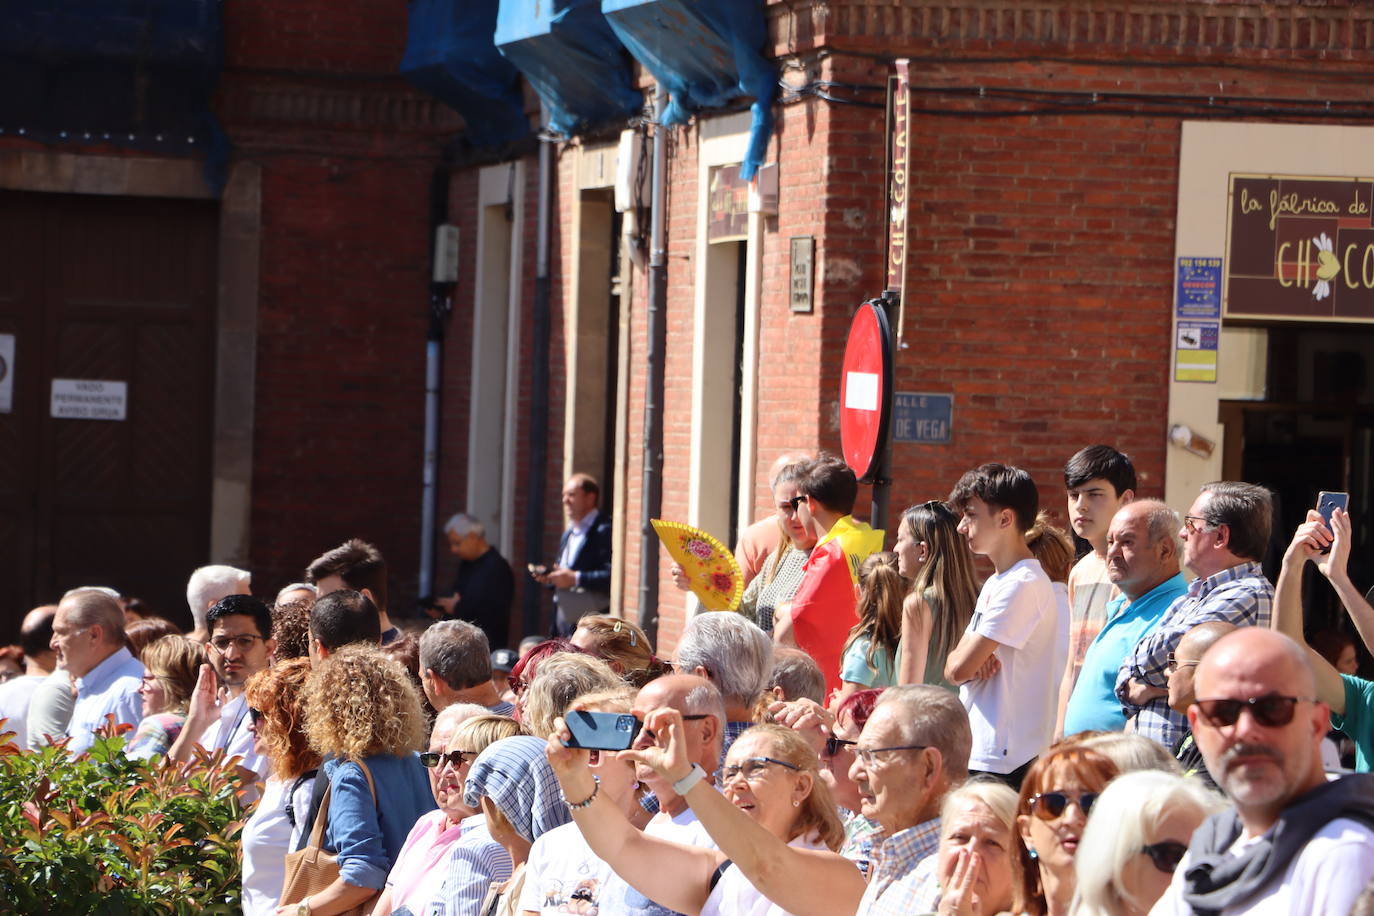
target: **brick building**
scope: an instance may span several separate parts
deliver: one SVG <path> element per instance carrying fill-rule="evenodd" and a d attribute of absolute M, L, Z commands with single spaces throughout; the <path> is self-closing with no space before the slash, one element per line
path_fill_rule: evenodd
<path fill-rule="evenodd" d="M 697 523 L 724 540 L 770 507 L 762 475 L 783 450 L 838 447 L 840 359 L 854 306 L 883 291 L 889 223 L 886 92 L 899 58 L 910 60 L 908 267 L 894 390 L 950 397 L 948 441 L 894 443 L 892 508 L 944 495 L 962 470 L 985 460 L 1011 460 L 1035 474 L 1046 508 L 1061 509 L 1060 467 L 1075 448 L 1103 440 L 1132 454 L 1146 492 L 1185 509 L 1200 483 L 1225 476 L 1263 481 L 1280 493 L 1280 537 L 1319 489 L 1351 491 L 1353 512 L 1368 507 L 1374 310 L 1363 306 L 1361 198 L 1368 195 L 1374 14 L 1357 4 L 1118 2 L 1108 0 L 794 0 L 762 3 L 765 57 L 780 78 L 769 131 L 759 131 L 747 97 L 715 99 L 666 134 L 665 229 L 666 275 L 661 517 Z M 290 580 L 316 551 L 354 533 L 376 538 L 393 562 L 396 595 L 418 593 L 425 339 L 434 187 L 459 233 L 457 280 L 443 344 L 437 518 L 464 506 L 482 517 L 516 567 L 556 554 L 560 481 L 574 469 L 597 474 L 616 523 L 615 605 L 628 617 L 641 615 L 644 448 L 648 391 L 651 130 L 631 114 L 594 111 L 548 145 L 547 238 L 540 237 L 540 152 L 528 141 L 445 144 L 496 122 L 471 96 L 454 103 L 469 123 L 395 77 L 407 36 L 392 12 L 332 5 L 284 22 L 261 3 L 225 6 L 226 64 L 214 107 L 235 147 L 223 200 L 207 204 L 219 254 L 215 372 L 201 403 L 213 405 L 199 558 L 248 562 L 262 592 Z M 113 148 L 0 141 L 0 194 L 100 194 L 184 196 L 205 200 L 192 164 Z M 578 112 L 587 95 L 540 70 L 538 49 L 508 55 L 525 74 L 524 113 L 537 125 L 540 101 Z M 751 212 L 734 170 L 760 143 L 778 184 L 776 212 Z M 667 60 L 607 56 L 605 79 L 637 88 L 648 111 Z M 670 647 L 689 611 L 658 552 L 660 641 Z M 1300 242 L 1329 231 L 1341 270 L 1323 298 L 1304 264 L 1330 265 Z M 1246 234 L 1239 196 L 1250 191 L 1276 223 Z M 604 0 L 621 37 L 636 2 Z M 617 205 L 617 174 L 639 191 L 626 210 Z M 520 595 L 515 615 L 530 621 L 547 608 Z M 61 507 L 43 506 L 43 524 L 60 531 Z M 1168 439 L 1173 426 L 1188 427 L 1190 451 Z M 501 32 L 492 35 L 505 51 L 528 36 Z M 1279 212 L 1291 192 L 1314 209 Z M 548 244 L 547 286 L 540 280 L 540 243 Z M 1317 212 L 1339 200 L 1340 219 Z"/>

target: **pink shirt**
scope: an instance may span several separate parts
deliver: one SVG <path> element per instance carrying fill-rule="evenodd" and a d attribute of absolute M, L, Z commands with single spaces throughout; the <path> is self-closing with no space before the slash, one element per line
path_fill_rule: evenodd
<path fill-rule="evenodd" d="M 391 905 L 393 910 L 407 904 L 415 914 L 424 913 L 441 888 L 446 870 L 443 865 L 452 849 L 459 841 L 465 827 L 470 828 L 482 822 L 483 816 L 479 814 L 450 825 L 443 810 L 434 810 L 419 818 L 407 837 L 386 882 L 392 893 Z"/>
<path fill-rule="evenodd" d="M 777 546 L 782 536 L 776 517 L 770 514 L 749 526 L 739 533 L 735 553 L 736 559 L 741 568 L 745 588 L 762 569 L 769 555 Z"/>

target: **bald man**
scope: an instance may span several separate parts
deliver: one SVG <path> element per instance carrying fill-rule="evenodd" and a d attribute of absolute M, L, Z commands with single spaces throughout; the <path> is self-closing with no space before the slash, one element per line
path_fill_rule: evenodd
<path fill-rule="evenodd" d="M 20 646 L 24 655 L 25 673 L 0 685 L 0 719 L 6 720 L 4 725 L 0 725 L 0 734 L 14 732 L 13 743 L 22 748 L 28 746 L 27 722 L 30 703 L 35 691 L 52 673 L 56 665 L 55 653 L 50 647 L 56 605 L 45 605 L 32 610 L 23 619 L 20 630 Z M 7 743 L 0 737 L 0 744 Z"/>
<path fill-rule="evenodd" d="M 1328 783 L 1322 768 L 1320 744 L 1329 727 L 1329 707 L 1315 698 L 1315 677 L 1303 648 L 1286 636 L 1264 628 L 1246 627 L 1219 639 L 1198 664 L 1195 679 L 1196 699 L 1186 716 L 1210 772 L 1235 806 L 1206 820 L 1193 835 L 1191 846 L 1154 914 L 1217 913 L 1347 913 L 1374 871 L 1374 776 L 1356 775 Z"/>
<path fill-rule="evenodd" d="M 642 722 L 649 713 L 658 708 L 672 708 L 683 714 L 689 762 L 700 764 L 707 773 L 714 773 L 720 758 L 726 720 L 725 703 L 719 690 L 710 681 L 695 675 L 669 675 L 650 682 L 641 689 L 632 707 L 633 714 Z M 672 783 L 663 779 L 652 768 L 637 763 L 636 777 L 653 791 L 661 808 L 645 827 L 646 834 L 694 846 L 712 847 L 716 845 L 683 798 L 673 791 Z M 618 906 L 602 910 L 628 916 L 672 916 L 673 911 L 653 902 L 616 876 L 608 885 L 602 900 L 619 902 Z M 653 744 L 654 739 L 642 730 L 634 745 L 641 748 Z"/>
<path fill-rule="evenodd" d="M 1206 651 L 1223 637 L 1237 629 L 1235 625 L 1222 621 L 1209 621 L 1188 630 L 1180 640 L 1169 665 L 1167 700 L 1173 710 L 1186 717 L 1187 711 L 1196 698 L 1195 687 L 1196 668 Z M 1197 776 L 1214 789 L 1219 789 L 1205 765 L 1201 752 L 1189 731 L 1174 750 L 1174 754 L 1185 774 Z"/>

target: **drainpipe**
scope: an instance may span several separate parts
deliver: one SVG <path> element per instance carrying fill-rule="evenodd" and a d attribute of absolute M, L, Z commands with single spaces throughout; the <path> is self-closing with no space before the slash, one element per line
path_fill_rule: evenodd
<path fill-rule="evenodd" d="M 551 198 L 553 183 L 553 141 L 542 135 L 539 150 L 537 220 L 536 269 L 532 329 L 531 378 L 531 402 L 527 480 L 525 539 L 527 564 L 545 563 L 544 543 L 548 440 L 551 332 L 550 291 Z M 543 621 L 543 588 L 530 580 L 525 583 L 522 607 L 524 634 L 549 632 Z"/>
<path fill-rule="evenodd" d="M 430 231 L 431 253 L 430 318 L 426 344 L 424 452 L 423 458 L 420 563 L 418 593 L 423 603 L 432 600 L 434 593 L 435 550 L 436 540 L 437 475 L 439 461 L 440 405 L 442 373 L 442 347 L 447 320 L 452 310 L 452 284 L 441 280 L 437 273 L 437 229 L 447 222 L 450 175 L 450 165 L 446 158 L 433 172 L 430 191 Z"/>
<path fill-rule="evenodd" d="M 666 130 L 662 123 L 669 96 L 660 82 L 656 90 L 652 170 L 650 255 L 647 318 L 648 354 L 642 465 L 639 623 L 653 644 L 657 645 L 659 589 L 659 541 L 651 523 L 661 512 L 662 490 L 664 383 L 664 368 L 666 345 L 666 291 L 667 287 L 665 226 Z"/>

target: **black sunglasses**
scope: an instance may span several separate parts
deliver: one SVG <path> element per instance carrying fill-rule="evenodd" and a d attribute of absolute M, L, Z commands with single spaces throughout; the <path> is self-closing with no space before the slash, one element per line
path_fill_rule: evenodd
<path fill-rule="evenodd" d="M 1034 795 L 1030 800 L 1030 806 L 1040 819 L 1048 821 L 1057 819 L 1062 816 L 1071 801 L 1076 803 L 1086 818 L 1099 795 L 1097 792 L 1087 792 L 1076 796 L 1062 792 L 1054 791 Z"/>
<path fill-rule="evenodd" d="M 1311 698 L 1306 698 L 1278 695 L 1269 695 L 1242 700 L 1230 699 L 1197 699 L 1195 704 L 1202 718 L 1212 727 L 1227 727 L 1235 724 L 1244 708 L 1248 706 L 1257 723 L 1266 727 L 1281 727 L 1289 724 L 1294 718 L 1296 703 L 1301 702 L 1312 702 Z"/>
<path fill-rule="evenodd" d="M 800 504 L 806 501 L 807 497 L 805 494 L 800 494 L 786 501 L 788 502 L 793 512 L 797 511 Z"/>
<path fill-rule="evenodd" d="M 428 768 L 440 766 L 444 761 L 456 767 L 462 766 L 465 762 L 467 757 L 473 756 L 471 752 L 456 750 L 444 753 L 438 752 L 426 752 L 419 754 L 419 759 L 422 765 Z"/>
<path fill-rule="evenodd" d="M 826 738 L 824 753 L 828 757 L 834 757 L 841 750 L 855 746 L 858 743 L 854 740 L 842 739 L 832 735 Z"/>
<path fill-rule="evenodd" d="M 1162 873 L 1173 874 L 1187 851 L 1187 846 L 1180 841 L 1170 840 L 1142 846 L 1141 852 L 1148 855 L 1156 868 Z"/>
<path fill-rule="evenodd" d="M 710 714 L 693 714 L 689 715 L 683 715 L 682 718 L 685 721 L 692 721 L 701 720 L 710 717 Z M 646 728 L 642 728 L 640 733 L 647 736 L 649 740 L 657 743 L 657 737 L 653 731 Z"/>
<path fill-rule="evenodd" d="M 249 707 L 247 711 L 252 724 L 256 725 L 260 723 L 264 715 L 262 711 L 255 708 Z"/>

